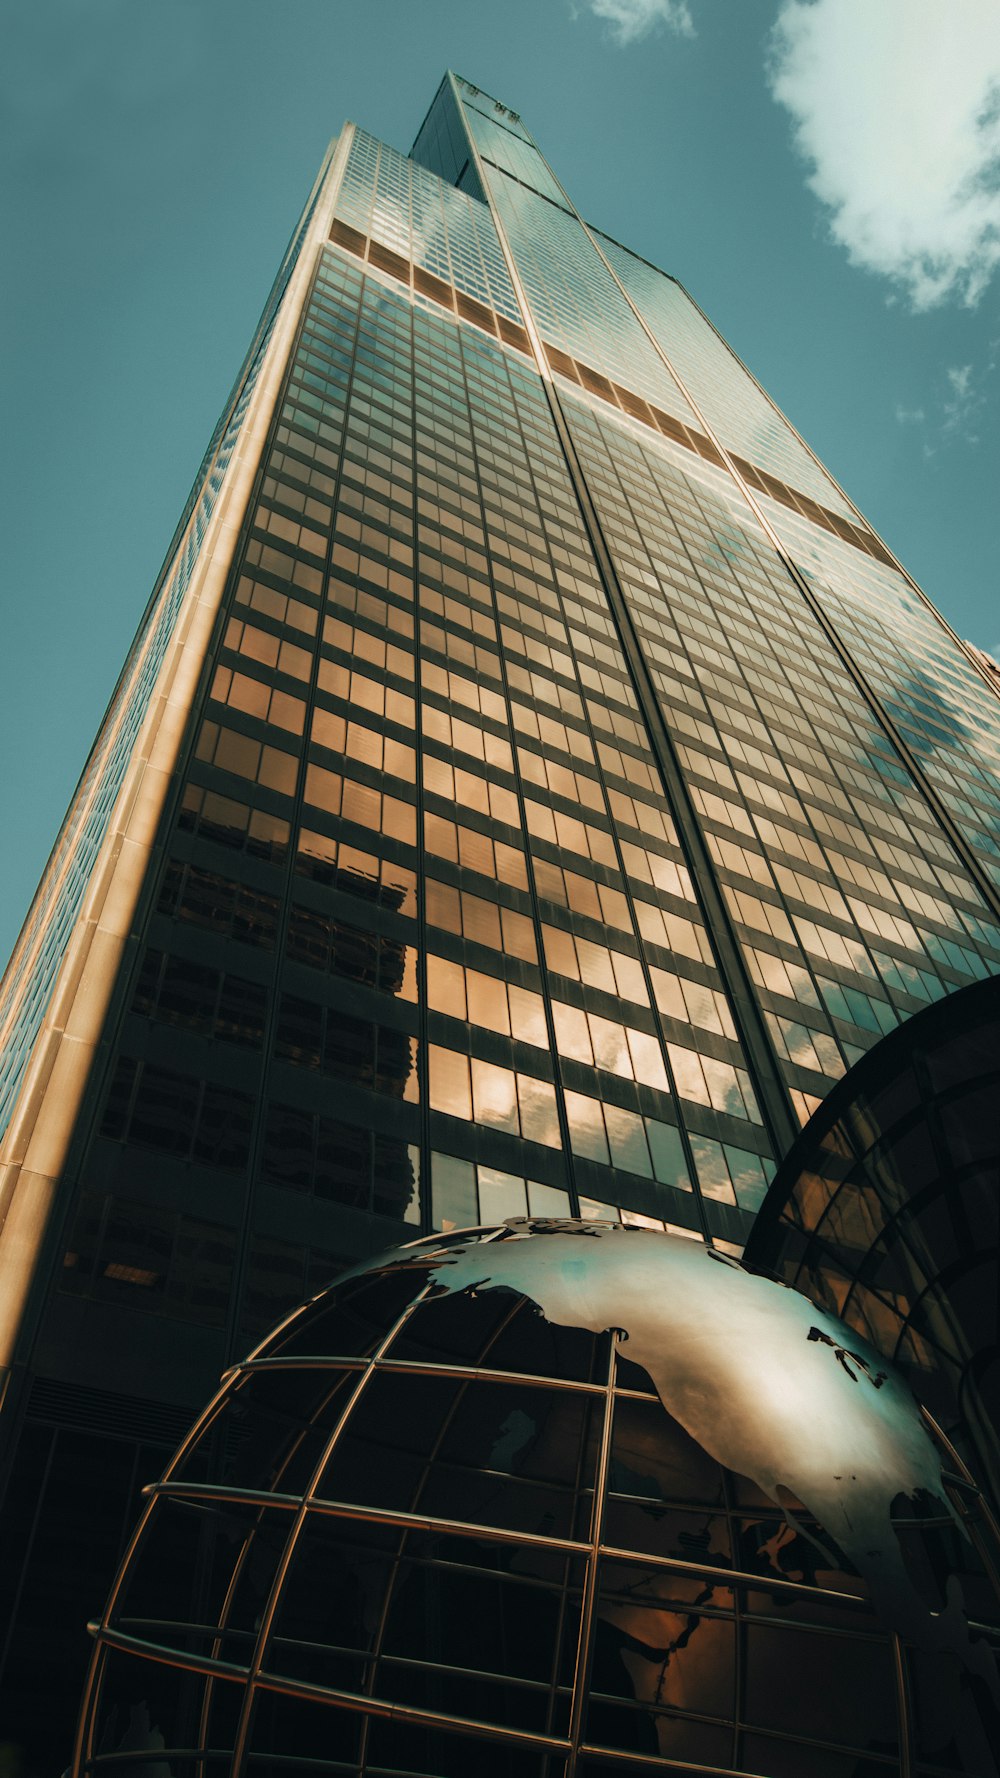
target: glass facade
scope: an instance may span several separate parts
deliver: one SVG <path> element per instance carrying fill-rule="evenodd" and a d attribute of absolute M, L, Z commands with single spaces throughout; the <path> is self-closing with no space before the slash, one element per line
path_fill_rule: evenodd
<path fill-rule="evenodd" d="M 211 493 L 224 487 L 261 363 L 275 378 L 235 541 L 141 869 L 133 870 L 127 928 L 47 1218 L 37 1220 L 32 1288 L 11 1365 L 6 1412 L 16 1451 L 2 1524 L 25 1554 L 1 1579 L 14 1740 L 66 1761 L 66 1725 L 51 1709 L 52 1622 L 30 1604 L 62 1586 L 58 1660 L 77 1676 L 88 1652 L 80 1624 L 99 1606 L 150 1442 L 167 1446 L 225 1366 L 341 1266 L 401 1239 L 517 1216 L 611 1218 L 740 1253 L 777 1162 L 848 1066 L 914 1011 L 1000 966 L 997 692 L 679 285 L 583 223 L 516 115 L 448 75 L 408 157 L 347 125 L 265 318 L 121 693 L 112 733 L 122 768 L 180 634 Z M 27 1099 L 17 1086 L 74 983 L 63 957 L 87 889 L 113 862 L 101 822 L 122 784 L 93 764 L 65 828 L 9 977 L 11 1166 L 50 1113 L 44 1079 Z M 67 1576 L 64 1539 L 93 1517 L 70 1478 L 115 1475 L 90 1546 L 95 1575 Z M 289 330 L 280 363 L 267 358 L 278 316 Z"/>

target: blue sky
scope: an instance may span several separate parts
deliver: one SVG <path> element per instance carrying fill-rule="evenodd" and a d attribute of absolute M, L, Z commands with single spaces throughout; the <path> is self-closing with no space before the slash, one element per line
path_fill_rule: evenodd
<path fill-rule="evenodd" d="M 1000 649 L 997 558 L 1000 309 L 1000 7 L 990 0 L 599 0 L 506 0 L 489 8 L 451 0 L 70 0 L 39 0 L 9 16 L 0 88 L 5 257 L 2 648 L 5 867 L 0 885 L 0 953 L 12 945 L 204 448 L 327 140 L 347 117 L 406 150 L 447 64 L 521 112 L 584 216 L 680 277 L 959 632 L 990 650 Z"/>

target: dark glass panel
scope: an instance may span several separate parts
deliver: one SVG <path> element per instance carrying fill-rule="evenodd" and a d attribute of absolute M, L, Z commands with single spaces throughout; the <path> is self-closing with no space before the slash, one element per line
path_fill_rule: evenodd
<path fill-rule="evenodd" d="M 375 1084 L 377 1090 L 398 1097 L 412 1097 L 416 1064 L 415 1040 L 406 1034 L 385 1025 L 378 1027 L 378 1063 Z"/>
<path fill-rule="evenodd" d="M 215 1029 L 218 1037 L 247 1048 L 258 1048 L 262 1045 L 266 1005 L 266 991 L 261 985 L 236 976 L 225 975 L 222 979 Z"/>
<path fill-rule="evenodd" d="M 204 870 L 192 865 L 188 867 L 183 894 L 178 907 L 179 917 L 221 936 L 227 936 L 230 930 L 238 888 L 236 882 L 217 873 Z"/>
<path fill-rule="evenodd" d="M 193 1030 L 211 1031 L 220 979 L 218 971 L 177 956 L 167 955 L 157 1003 L 157 1016 L 162 1020 Z"/>
<path fill-rule="evenodd" d="M 138 1064 L 130 1057 L 119 1056 L 109 1088 L 100 1133 L 114 1139 L 122 1139 L 125 1133 L 131 1096 L 136 1077 Z"/>
<path fill-rule="evenodd" d="M 372 1206 L 376 1214 L 400 1219 L 404 1218 L 413 1204 L 419 1183 L 417 1175 L 417 1151 L 405 1142 L 376 1134 L 374 1138 L 373 1191 Z"/>
<path fill-rule="evenodd" d="M 341 1079 L 370 1087 L 374 1079 L 376 1026 L 370 1021 L 349 1017 L 338 1012 L 327 1018 L 323 1058 L 323 1071 Z"/>
<path fill-rule="evenodd" d="M 314 1189 L 318 1196 L 365 1208 L 369 1206 L 371 1187 L 371 1133 L 366 1130 L 321 1117 L 318 1130 Z"/>
<path fill-rule="evenodd" d="M 330 953 L 330 920 L 328 916 L 313 909 L 293 904 L 289 914 L 286 942 L 286 954 L 291 960 L 322 969 L 328 968 Z"/>
<path fill-rule="evenodd" d="M 133 1010 L 143 1016 L 151 1016 L 155 1009 L 163 962 L 163 952 L 149 947 L 144 954 L 133 996 Z"/>
<path fill-rule="evenodd" d="M 216 1326 L 225 1326 L 232 1290 L 232 1278 L 235 1255 L 235 1235 L 231 1229 L 182 1217 L 175 1240 L 168 1291 L 171 1312 L 183 1318 Z"/>
<path fill-rule="evenodd" d="M 322 1008 L 314 1003 L 291 995 L 283 995 L 280 1000 L 275 1041 L 275 1055 L 300 1065 L 314 1069 L 319 1069 L 322 1044 L 323 1018 Z"/>
<path fill-rule="evenodd" d="M 309 1190 L 312 1183 L 312 1159 L 313 1121 L 311 1114 L 277 1103 L 268 1105 L 263 1138 L 263 1166 L 265 1178 L 278 1185 L 301 1190 Z"/>
<path fill-rule="evenodd" d="M 206 1081 L 193 1151 L 194 1158 L 208 1165 L 237 1170 L 244 1168 L 248 1163 L 254 1103 L 248 1095 Z"/>
<path fill-rule="evenodd" d="M 142 1069 L 134 1104 L 129 1132 L 130 1139 L 166 1150 L 182 1157 L 190 1152 L 198 1112 L 199 1084 L 191 1078 L 147 1064 Z"/>

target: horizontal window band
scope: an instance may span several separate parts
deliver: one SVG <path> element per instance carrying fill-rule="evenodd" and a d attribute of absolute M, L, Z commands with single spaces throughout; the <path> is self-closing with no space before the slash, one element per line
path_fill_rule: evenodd
<path fill-rule="evenodd" d="M 381 244 L 371 240 L 337 218 L 331 225 L 330 240 L 354 255 L 489 332 L 523 352 L 531 352 L 525 329 Z M 724 460 L 711 440 L 698 430 L 687 425 L 547 341 L 542 344 L 551 369 L 706 460 L 724 468 Z M 754 490 L 767 495 L 884 564 L 896 565 L 883 544 L 867 527 L 853 523 L 736 454 L 730 453 L 733 465 Z"/>

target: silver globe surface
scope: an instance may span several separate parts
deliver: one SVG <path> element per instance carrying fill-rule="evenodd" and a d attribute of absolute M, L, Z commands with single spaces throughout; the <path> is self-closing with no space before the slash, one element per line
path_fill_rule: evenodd
<path fill-rule="evenodd" d="M 139 1778 L 221 1778 L 244 1772 L 419 1778 L 602 1778 L 629 1771 L 832 1778 L 898 1778 L 998 1772 L 996 1555 L 975 1487 L 934 1439 L 909 1392 L 871 1348 L 807 1299 L 690 1240 L 611 1224 L 524 1221 L 417 1242 L 360 1265 L 291 1316 L 233 1373 L 155 1486 L 100 1624 L 73 1770 Z"/>

